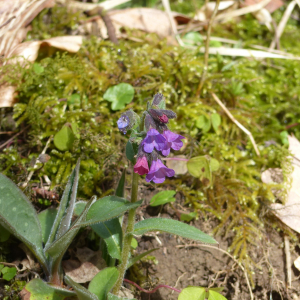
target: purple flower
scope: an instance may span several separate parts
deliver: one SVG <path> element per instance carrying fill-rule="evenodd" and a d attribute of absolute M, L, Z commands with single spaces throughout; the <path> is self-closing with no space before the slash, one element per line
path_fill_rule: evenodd
<path fill-rule="evenodd" d="M 139 174 L 140 175 L 144 175 L 148 173 L 149 172 L 149 168 L 146 156 L 143 156 L 138 158 L 136 163 L 134 167 L 134 172 Z"/>
<path fill-rule="evenodd" d="M 118 127 L 120 131 L 122 131 L 125 135 L 127 131 L 128 130 L 126 130 L 130 123 L 130 121 L 127 115 L 123 114 L 119 119 L 117 122 Z"/>
<path fill-rule="evenodd" d="M 156 129 L 151 128 L 147 133 L 146 137 L 145 138 L 142 142 L 143 148 L 146 153 L 150 153 L 152 152 L 154 148 L 158 151 L 160 151 L 164 149 L 166 142 L 166 140 L 164 136 L 159 133 Z"/>
<path fill-rule="evenodd" d="M 175 171 L 172 169 L 167 168 L 162 162 L 160 159 L 156 159 L 158 160 L 153 160 L 152 163 L 149 173 L 146 176 L 146 181 L 148 182 L 152 181 L 155 183 L 161 183 L 165 181 L 165 177 L 171 177 L 175 175 Z"/>
<path fill-rule="evenodd" d="M 171 147 L 174 150 L 181 150 L 179 149 L 183 146 L 183 142 L 180 140 L 186 138 L 182 136 L 174 133 L 169 130 L 165 130 L 163 133 L 163 135 L 165 138 L 167 142 L 166 144 L 165 142 L 165 146 L 162 150 L 162 154 L 165 156 L 169 155 Z"/>

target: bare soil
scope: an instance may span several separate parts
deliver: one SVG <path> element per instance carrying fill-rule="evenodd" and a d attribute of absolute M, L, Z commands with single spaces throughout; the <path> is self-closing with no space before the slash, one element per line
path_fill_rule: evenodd
<path fill-rule="evenodd" d="M 247 284 L 246 274 L 234 258 L 224 253 L 229 247 L 230 238 L 225 239 L 221 236 L 214 237 L 219 243 L 219 249 L 213 249 L 211 245 L 204 245 L 164 233 L 159 233 L 138 239 L 139 245 L 135 253 L 141 253 L 149 249 L 160 248 L 151 254 L 156 258 L 158 264 L 141 262 L 140 273 L 144 279 L 140 283 L 144 289 L 151 290 L 161 283 L 181 290 L 188 286 L 217 287 L 223 287 L 222 295 L 229 299 L 235 300 L 240 299 L 246 300 L 251 299 L 249 288 L 251 283 Z M 271 230 L 263 240 L 257 240 L 253 252 L 253 256 L 256 266 L 252 271 L 253 284 L 251 288 L 253 294 L 252 299 L 274 300 L 287 299 L 300 300 L 300 273 L 293 265 L 294 260 L 300 255 L 300 247 L 291 242 L 291 260 L 292 286 L 287 288 L 287 271 L 283 236 L 275 230 Z M 175 211 L 168 204 L 163 207 L 156 207 L 144 206 L 138 214 L 144 218 L 155 217 L 159 216 L 167 218 L 179 219 Z M 165 288 L 161 288 L 151 294 L 137 292 L 136 298 L 144 300 L 174 300 L 178 298 L 178 292 Z M 212 216 L 209 220 L 199 219 L 192 222 L 190 224 L 209 234 L 218 223 Z M 130 272 L 127 277 L 134 281 Z"/>

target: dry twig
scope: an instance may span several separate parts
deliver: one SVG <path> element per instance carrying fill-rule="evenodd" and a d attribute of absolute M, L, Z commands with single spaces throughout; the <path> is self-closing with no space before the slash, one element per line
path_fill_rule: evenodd
<path fill-rule="evenodd" d="M 206 78 L 207 71 L 208 67 L 209 49 L 210 36 L 211 32 L 212 25 L 217 14 L 220 1 L 221 0 L 216 0 L 216 4 L 213 13 L 209 22 L 207 32 L 205 46 L 204 61 L 204 65 L 202 74 L 201 79 L 196 92 L 196 96 L 199 97 L 201 91 Z"/>
<path fill-rule="evenodd" d="M 247 135 L 248 135 L 252 144 L 257 155 L 260 156 L 260 153 L 258 148 L 253 137 L 251 132 L 246 129 L 243 125 L 238 122 L 228 110 L 218 97 L 213 93 L 212 94 L 212 95 L 214 99 L 221 107 L 227 115 L 232 121 L 234 123 Z"/>

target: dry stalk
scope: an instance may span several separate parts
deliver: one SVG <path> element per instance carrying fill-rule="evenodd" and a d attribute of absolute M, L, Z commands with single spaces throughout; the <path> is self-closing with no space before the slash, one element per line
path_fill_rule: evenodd
<path fill-rule="evenodd" d="M 260 156 L 260 153 L 258 148 L 253 137 L 251 132 L 246 129 L 243 125 L 238 122 L 228 110 L 218 97 L 213 93 L 212 94 L 212 95 L 214 99 L 221 107 L 227 115 L 232 121 L 234 123 L 247 135 L 248 135 L 252 144 L 257 155 Z"/>
<path fill-rule="evenodd" d="M 205 247 L 213 249 L 220 251 L 228 256 L 240 267 L 243 272 L 245 276 L 246 281 L 249 291 L 251 300 L 255 300 L 254 299 L 252 291 L 248 277 L 247 273 L 244 268 L 242 264 L 236 260 L 233 256 L 226 251 L 220 248 L 209 245 L 203 244 L 191 244 L 187 245 L 178 245 L 175 247 L 179 248 L 196 247 Z"/>
<path fill-rule="evenodd" d="M 172 15 L 170 5 L 169 0 L 162 0 L 163 5 L 166 12 L 168 16 L 173 33 L 174 34 L 177 41 L 178 41 L 179 45 L 183 47 L 184 45 L 184 44 L 179 35 L 177 29 L 176 24 Z"/>
<path fill-rule="evenodd" d="M 205 46 L 204 61 L 204 65 L 202 74 L 201 79 L 196 92 L 196 96 L 199 97 L 201 91 L 206 78 L 208 66 L 209 50 L 209 46 L 211 31 L 212 25 L 217 14 L 220 1 L 221 0 L 216 0 L 216 2 L 214 10 L 208 25 L 207 33 L 206 38 Z"/>
<path fill-rule="evenodd" d="M 270 49 L 274 49 L 276 44 L 276 41 L 279 40 L 283 32 L 287 22 L 297 2 L 298 6 L 300 2 L 299 0 L 298 1 L 294 0 L 295 1 L 290 2 L 286 9 L 280 22 L 277 27 L 277 29 L 275 33 L 275 36 L 269 48 Z"/>
<path fill-rule="evenodd" d="M 24 183 L 21 184 L 21 187 L 24 188 L 27 186 L 32 177 L 34 173 L 34 170 L 30 172 L 26 179 Z M 52 140 L 53 136 L 50 136 L 42 152 L 41 153 L 41 154 L 45 154 L 48 148 L 50 143 Z M 38 168 L 37 167 L 37 163 L 36 163 L 33 168 L 34 169 Z"/>

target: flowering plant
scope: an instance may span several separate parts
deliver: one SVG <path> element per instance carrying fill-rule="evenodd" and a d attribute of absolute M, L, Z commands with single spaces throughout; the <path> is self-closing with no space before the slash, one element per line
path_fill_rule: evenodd
<path fill-rule="evenodd" d="M 37 214 L 31 203 L 18 187 L 8 178 L 0 173 L 0 225 L 23 242 L 34 255 L 43 269 L 43 279 L 36 278 L 27 283 L 22 293 L 24 299 L 64 299 L 69 298 L 83 300 L 111 300 L 126 299 L 118 296 L 123 282 L 126 271 L 131 265 L 149 253 L 148 251 L 131 258 L 131 243 L 134 235 L 141 235 L 153 231 L 161 231 L 206 243 L 213 244 L 217 243 L 213 238 L 192 226 L 172 219 L 152 218 L 135 222 L 136 209 L 142 204 L 142 200 L 138 201 L 138 185 L 139 175 L 146 175 L 146 182 L 162 183 L 166 178 L 174 176 L 174 170 L 167 168 L 161 160 L 161 156 L 167 156 L 171 149 L 178 150 L 182 147 L 184 137 L 169 130 L 167 126 L 169 119 L 177 117 L 175 113 L 165 109 L 165 102 L 161 94 L 157 94 L 140 119 L 132 110 L 124 113 L 118 121 L 118 128 L 124 133 L 130 130 L 130 137 L 126 147 L 126 154 L 133 164 L 131 196 L 131 201 L 124 199 L 124 192 L 125 172 L 124 171 L 114 195 L 107 196 L 97 200 L 95 196 L 88 202 L 82 201 L 76 201 L 79 182 L 80 160 L 78 162 L 69 179 L 58 208 L 49 208 Z M 87 289 L 64 274 L 62 266 L 63 257 L 79 230 L 86 226 L 90 226 L 94 231 L 105 243 L 107 251 L 107 267 L 98 272 L 91 281 Z M 120 217 L 128 211 L 127 223 L 123 224 Z M 181 294 L 181 300 L 189 300 L 183 290 Z M 64 284 L 72 287 L 72 291 L 64 288 Z M 196 292 L 202 294 L 203 290 Z"/>
<path fill-rule="evenodd" d="M 156 94 L 151 104 L 149 102 L 147 109 L 143 114 L 141 119 L 131 110 L 123 113 L 117 123 L 119 130 L 125 134 L 129 130 L 131 130 L 131 135 L 129 143 L 135 142 L 139 145 L 138 148 L 136 163 L 134 166 L 134 172 L 140 175 L 146 175 L 146 181 L 149 182 L 160 183 L 164 182 L 165 177 L 171 177 L 175 175 L 174 170 L 167 168 L 161 160 L 161 155 L 165 156 L 169 155 L 171 149 L 178 150 L 183 146 L 182 140 L 184 137 L 178 134 L 172 132 L 168 129 L 167 125 L 170 119 L 176 118 L 176 115 L 173 111 L 165 109 L 165 101 L 162 94 Z"/>

